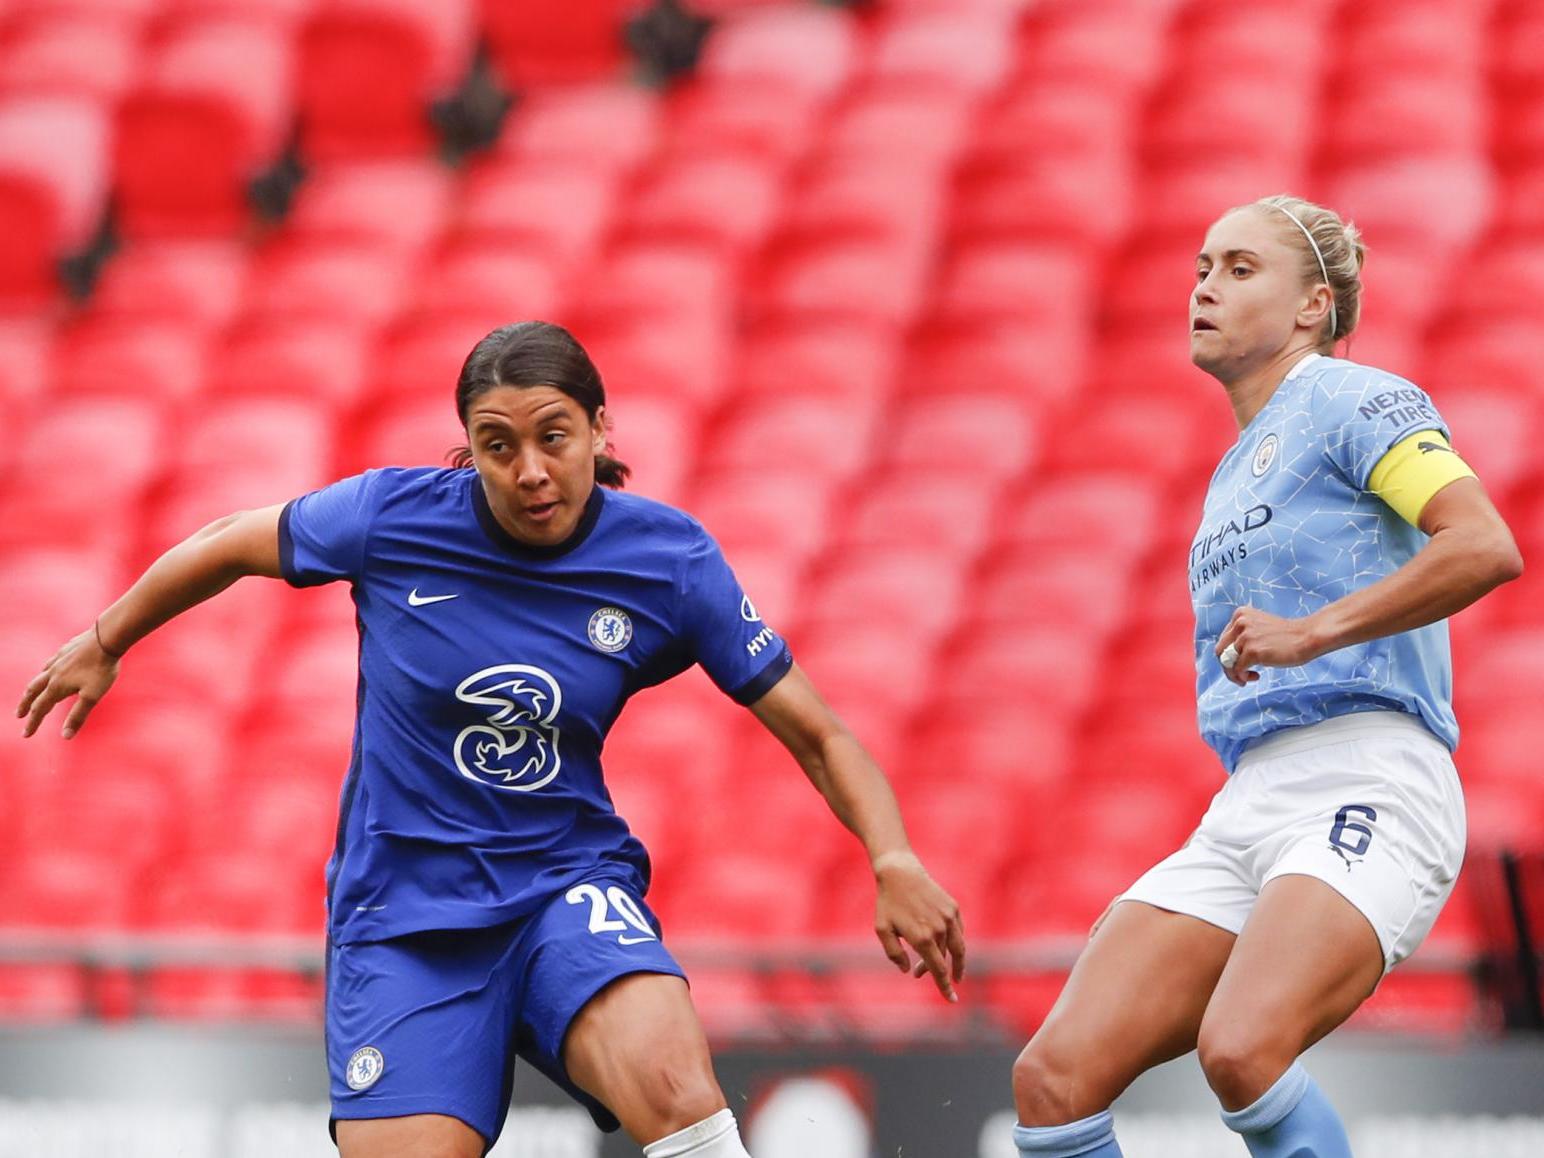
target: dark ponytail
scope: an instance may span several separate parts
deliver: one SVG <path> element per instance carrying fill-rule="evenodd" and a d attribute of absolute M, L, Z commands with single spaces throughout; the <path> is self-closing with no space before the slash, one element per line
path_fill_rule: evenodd
<path fill-rule="evenodd" d="M 549 322 L 527 321 L 499 327 L 477 343 L 464 362 L 456 387 L 456 407 L 462 426 L 466 426 L 472 403 L 489 390 L 504 386 L 521 388 L 545 385 L 557 389 L 578 403 L 592 422 L 605 402 L 605 391 L 599 372 L 579 342 L 565 328 Z M 631 469 L 612 455 L 609 439 L 605 451 L 595 458 L 595 481 L 603 486 L 622 488 Z M 454 467 L 470 467 L 474 462 L 468 445 L 454 450 L 451 462 Z"/>

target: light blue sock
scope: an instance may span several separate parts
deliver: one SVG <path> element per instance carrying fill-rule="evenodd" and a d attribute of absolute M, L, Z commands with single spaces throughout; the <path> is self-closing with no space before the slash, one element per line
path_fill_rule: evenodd
<path fill-rule="evenodd" d="M 1021 1154 L 1029 1158 L 1122 1158 L 1122 1153 L 1115 1139 L 1112 1114 L 1107 1111 L 1069 1124 L 1043 1127 L 1015 1126 L 1014 1139 Z"/>
<path fill-rule="evenodd" d="M 1294 1063 L 1261 1098 L 1251 1105 L 1238 1111 L 1223 1111 L 1221 1116 L 1226 1126 L 1242 1135 L 1252 1158 L 1353 1158 L 1343 1123 L 1325 1095 L 1300 1064 Z"/>

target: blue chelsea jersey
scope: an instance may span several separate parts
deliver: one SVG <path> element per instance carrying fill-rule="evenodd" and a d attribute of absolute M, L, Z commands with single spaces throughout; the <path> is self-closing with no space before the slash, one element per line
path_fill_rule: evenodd
<path fill-rule="evenodd" d="M 1200 731 L 1231 772 L 1248 745 L 1271 732 L 1365 710 L 1395 710 L 1415 714 L 1451 748 L 1458 743 L 1446 622 L 1332 651 L 1298 668 L 1257 668 L 1260 679 L 1240 688 L 1225 677 L 1213 649 L 1236 607 L 1247 605 L 1287 618 L 1303 617 L 1394 572 L 1420 549 L 1427 537 L 1365 488 L 1376 465 L 1397 442 L 1424 429 L 1448 430 L 1427 395 L 1417 387 L 1385 371 L 1313 354 L 1298 363 L 1219 463 L 1209 486 L 1202 523 L 1189 553 L 1189 583 L 1196 620 L 1194 639 Z"/>
<path fill-rule="evenodd" d="M 373 470 L 295 499 L 282 512 L 279 534 L 283 575 L 294 586 L 350 581 L 360 633 L 358 703 L 352 759 L 342 792 L 337 843 L 328 866 L 329 930 L 335 942 L 381 939 L 419 930 L 487 926 L 523 916 L 583 876 L 609 870 L 642 895 L 650 872 L 646 852 L 613 808 L 600 768 L 603 740 L 628 697 L 700 663 L 723 692 L 747 705 L 769 690 L 793 665 L 786 644 L 759 618 L 709 534 L 690 516 L 657 502 L 596 487 L 572 537 L 551 548 L 522 545 L 496 523 L 475 470 L 426 468 Z"/>

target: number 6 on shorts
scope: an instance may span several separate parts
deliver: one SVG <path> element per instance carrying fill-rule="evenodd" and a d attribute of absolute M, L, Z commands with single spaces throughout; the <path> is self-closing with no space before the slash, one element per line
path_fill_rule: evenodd
<path fill-rule="evenodd" d="M 1377 813 L 1375 809 L 1365 805 L 1353 804 L 1342 807 L 1336 815 L 1329 837 L 1329 843 L 1353 856 L 1362 856 L 1367 852 L 1373 838 L 1373 831 L 1365 824 L 1349 819 L 1354 814 L 1370 822 L 1377 822 Z M 1348 833 L 1355 834 L 1352 840 L 1345 839 Z"/>

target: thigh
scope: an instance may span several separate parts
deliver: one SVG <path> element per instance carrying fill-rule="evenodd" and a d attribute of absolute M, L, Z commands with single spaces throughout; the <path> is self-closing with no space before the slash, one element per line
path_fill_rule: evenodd
<path fill-rule="evenodd" d="M 658 974 L 631 974 L 612 983 L 588 1002 L 573 1021 L 564 1046 L 563 1060 L 570 1080 L 612 1111 L 628 1134 L 642 1145 L 670 1135 L 727 1106 L 714 1075 L 707 1041 L 683 978 Z"/>
<path fill-rule="evenodd" d="M 1223 1052 L 1290 1060 L 1342 1023 L 1372 992 L 1385 970 L 1384 951 L 1369 919 L 1339 892 L 1317 877 L 1286 873 L 1267 882 L 1220 978 L 1205 1018 L 1204 1033 L 1209 1040 L 1227 1038 L 1234 1044 Z"/>
<path fill-rule="evenodd" d="M 1235 942 L 1234 934 L 1200 919 L 1131 900 L 1121 900 L 1109 914 L 1080 957 L 1048 1018 L 1026 1048 L 1025 1057 L 1035 1056 L 1038 1072 L 1070 1077 L 1072 1091 L 1041 1091 L 1054 1106 L 1020 1105 L 1021 1119 L 1030 1125 L 1047 1116 L 1072 1120 L 1102 1111 L 1145 1069 L 1193 1050 L 1204 1011 Z M 1034 1100 L 1037 1094 L 1026 1089 L 1019 1100 Z"/>
<path fill-rule="evenodd" d="M 418 1158 L 429 1153 L 441 1158 L 482 1158 L 486 1151 L 485 1138 L 465 1123 L 453 1117 L 426 1114 L 384 1119 L 338 1121 L 334 1128 L 340 1158 Z"/>
<path fill-rule="evenodd" d="M 387 1155 L 405 1130 L 456 1135 L 471 1132 L 490 1145 L 498 1135 L 507 1108 L 513 1063 L 513 997 L 506 967 L 513 930 L 501 928 L 414 934 L 385 941 L 332 946 L 329 952 L 326 1010 L 327 1047 L 334 1123 L 341 1143 L 365 1147 L 360 1139 L 374 1139 Z M 369 1127 L 349 1124 L 377 1120 L 383 1124 Z M 375 1155 L 374 1143 L 358 1152 Z M 426 1119 L 404 1127 L 406 1119 Z"/>

